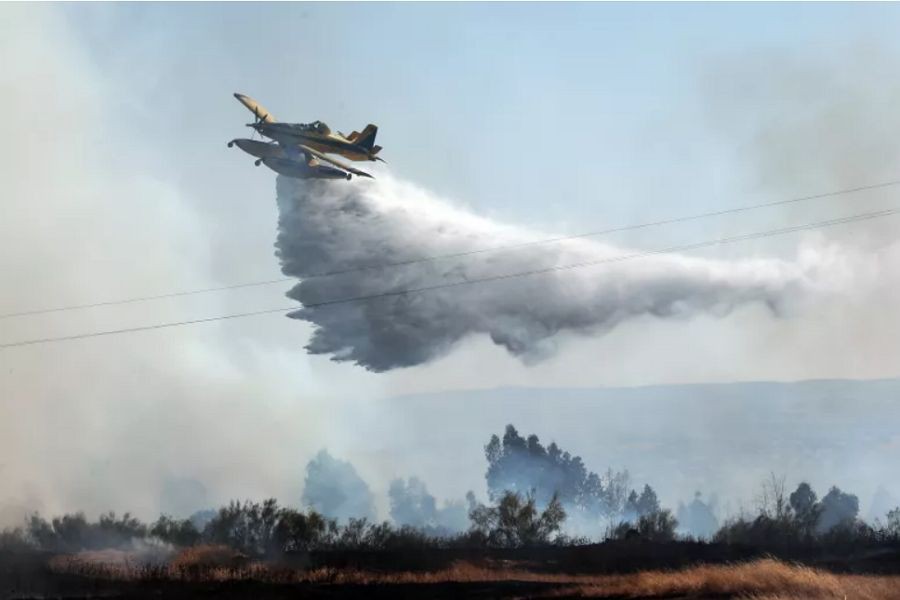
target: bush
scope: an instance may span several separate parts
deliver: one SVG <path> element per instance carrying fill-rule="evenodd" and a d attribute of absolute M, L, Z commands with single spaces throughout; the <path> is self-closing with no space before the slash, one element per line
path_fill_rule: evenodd
<path fill-rule="evenodd" d="M 558 498 L 555 494 L 545 509 L 539 515 L 534 496 L 529 494 L 524 499 L 520 494 L 506 491 L 495 506 L 476 505 L 470 512 L 473 530 L 484 540 L 487 545 L 503 547 L 523 547 L 548 544 L 558 531 L 567 516 Z"/>
<path fill-rule="evenodd" d="M 640 516 L 635 523 L 625 521 L 621 522 L 614 528 L 609 537 L 616 540 L 637 539 L 658 542 L 669 542 L 675 539 L 675 531 L 679 523 L 669 509 L 662 509 Z"/>

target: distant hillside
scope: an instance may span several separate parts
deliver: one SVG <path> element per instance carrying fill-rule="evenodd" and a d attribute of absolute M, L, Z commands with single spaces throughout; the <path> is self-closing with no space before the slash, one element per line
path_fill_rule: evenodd
<path fill-rule="evenodd" d="M 772 471 L 786 476 L 789 486 L 807 478 L 822 495 L 832 483 L 859 495 L 864 516 L 879 485 L 887 488 L 879 503 L 892 502 L 900 493 L 896 464 L 900 464 L 900 380 L 821 380 L 792 383 L 760 382 L 725 384 L 670 385 L 626 388 L 566 389 L 510 388 L 403 396 L 383 401 L 391 419 L 373 418 L 372 428 L 379 445 L 378 452 L 384 461 L 412 465 L 440 491 L 450 493 L 462 484 L 482 492 L 484 465 L 482 448 L 492 433 L 501 433 L 506 423 L 514 423 L 521 433 L 537 433 L 543 442 L 556 441 L 565 449 L 582 456 L 590 469 L 628 468 L 637 482 L 656 485 L 669 505 L 691 496 L 694 490 L 720 494 L 722 509 L 738 510 L 737 498 L 750 502 L 760 480 Z"/>

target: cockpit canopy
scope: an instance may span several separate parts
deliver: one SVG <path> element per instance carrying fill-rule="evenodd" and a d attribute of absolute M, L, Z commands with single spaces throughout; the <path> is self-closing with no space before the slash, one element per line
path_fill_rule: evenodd
<path fill-rule="evenodd" d="M 303 132 L 310 132 L 322 135 L 329 135 L 331 132 L 330 128 L 323 122 L 317 120 L 311 123 L 306 124 L 300 123 L 290 125 L 290 127 Z"/>
<path fill-rule="evenodd" d="M 301 128 L 307 131 L 313 132 L 324 135 L 328 135 L 330 132 L 330 128 L 326 124 L 318 120 L 311 123 L 301 125 Z"/>

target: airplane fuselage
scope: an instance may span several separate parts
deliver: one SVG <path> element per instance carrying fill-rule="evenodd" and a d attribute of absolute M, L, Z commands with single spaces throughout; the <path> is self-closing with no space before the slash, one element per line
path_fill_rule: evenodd
<path fill-rule="evenodd" d="M 325 134 L 314 131 L 305 131 L 302 125 L 283 123 L 278 122 L 274 123 L 261 122 L 253 126 L 259 133 L 285 146 L 305 145 L 325 154 L 337 154 L 354 161 L 362 161 L 375 160 L 374 156 L 367 148 L 330 133 Z"/>

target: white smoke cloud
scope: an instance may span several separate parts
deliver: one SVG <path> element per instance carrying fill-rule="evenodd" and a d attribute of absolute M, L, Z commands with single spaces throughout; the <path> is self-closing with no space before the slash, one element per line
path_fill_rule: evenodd
<path fill-rule="evenodd" d="M 269 319 L 213 326 L 200 333 L 187 327 L 170 330 L 162 337 L 111 336 L 88 343 L 64 343 L 0 350 L 0 528 L 17 525 L 35 509 L 48 516 L 71 510 L 85 510 L 91 517 L 108 510 L 154 519 L 163 508 L 184 513 L 245 496 L 299 497 L 304 461 L 326 442 L 337 447 L 336 434 L 322 426 L 318 401 L 326 387 L 314 388 L 322 370 L 298 368 L 298 361 L 282 357 L 277 336 L 280 315 Z M 0 110 L 11 117 L 0 124 L 5 139 L 17 141 L 0 149 L 0 182 L 4 211 L 0 223 L 0 270 L 3 274 L 2 313 L 138 295 L 151 291 L 220 284 L 211 256 L 228 256 L 212 235 L 199 203 L 165 170 L 156 169 L 161 151 L 145 141 L 145 128 L 135 124 L 134 111 L 115 110 L 126 93 L 120 83 L 99 71 L 60 7 L 46 5 L 0 6 L 0 56 L 14 57 L 0 73 Z M 255 303 L 277 302 L 277 293 L 263 289 L 258 296 L 196 298 L 196 302 L 137 304 L 0 321 L 0 338 L 3 342 L 100 330 L 228 312 Z M 265 245 L 267 232 L 259 239 L 263 263 L 242 252 L 245 263 L 228 266 L 258 273 L 275 263 Z M 199 480 L 208 493 L 177 494 L 166 488 L 168 481 Z M 246 216 L 228 211 L 218 221 L 228 232 L 246 229 Z M 302 388 L 306 403 L 294 401 Z"/>
<path fill-rule="evenodd" d="M 312 354 L 329 354 L 337 361 L 352 361 L 376 372 L 421 364 L 446 354 L 456 342 L 472 334 L 487 334 L 494 343 L 527 361 L 539 360 L 555 350 L 554 335 L 564 331 L 600 335 L 626 320 L 639 317 L 684 318 L 701 313 L 724 316 L 741 304 L 762 303 L 778 316 L 812 285 L 801 263 L 772 259 L 721 261 L 676 255 L 658 255 L 582 268 L 558 270 L 545 274 L 316 307 L 319 303 L 583 263 L 610 259 L 634 252 L 603 243 L 581 239 L 383 268 L 368 267 L 532 241 L 545 236 L 486 220 L 448 204 L 418 188 L 383 175 L 377 181 L 352 184 L 302 181 L 284 178 L 278 180 L 279 233 L 276 245 L 284 273 L 302 279 L 287 295 L 308 306 L 289 314 L 317 325 L 307 348 Z M 316 276 L 337 271 L 337 275 Z"/>

